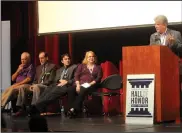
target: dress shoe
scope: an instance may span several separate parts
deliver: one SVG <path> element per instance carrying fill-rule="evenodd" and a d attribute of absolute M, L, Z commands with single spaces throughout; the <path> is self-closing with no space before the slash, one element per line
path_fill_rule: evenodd
<path fill-rule="evenodd" d="M 25 112 L 23 109 L 19 109 L 19 111 L 18 111 L 14 114 L 12 115 L 16 117 L 23 116 L 27 116 L 26 110 Z"/>
<path fill-rule="evenodd" d="M 37 106 L 32 106 L 26 111 L 28 112 L 28 116 L 31 116 L 29 117 L 34 116 L 39 116 L 40 115 L 40 111 L 35 107 Z"/>
<path fill-rule="evenodd" d="M 3 106 L 1 106 L 1 111 L 2 113 L 5 112 L 5 107 Z"/>
<path fill-rule="evenodd" d="M 75 118 L 77 116 L 76 111 L 70 111 L 70 109 L 67 113 L 67 117 L 71 119 L 71 118 Z"/>

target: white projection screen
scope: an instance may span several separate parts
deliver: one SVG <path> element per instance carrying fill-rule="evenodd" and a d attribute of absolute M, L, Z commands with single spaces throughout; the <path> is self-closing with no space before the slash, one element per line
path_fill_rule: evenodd
<path fill-rule="evenodd" d="M 182 13 L 181 15 L 182 7 L 182 1 L 38 1 L 38 33 L 40 34 L 44 33 L 67 32 L 71 32 L 89 30 L 97 30 L 113 28 L 122 28 L 140 26 L 146 26 L 150 25 L 154 23 L 154 17 L 158 15 L 165 15 L 168 19 L 169 23 L 177 23 L 182 22 Z"/>

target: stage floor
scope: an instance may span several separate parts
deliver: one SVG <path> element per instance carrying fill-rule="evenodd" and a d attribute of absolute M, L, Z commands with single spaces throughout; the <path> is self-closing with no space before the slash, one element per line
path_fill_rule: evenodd
<path fill-rule="evenodd" d="M 122 116 L 99 117 L 98 116 L 96 116 L 81 118 L 69 119 L 65 117 L 61 117 L 61 115 L 55 115 L 53 116 L 45 116 L 47 120 L 48 124 L 50 130 L 57 132 L 86 132 L 92 133 L 97 132 L 146 132 L 182 132 L 182 124 L 167 123 L 151 125 L 128 125 L 124 124 Z M 11 117 L 13 116 L 6 114 L 8 113 L 3 113 L 3 115 L 7 123 L 7 131 L 21 132 L 27 132 L 29 131 L 28 127 L 28 123 L 29 117 Z"/>

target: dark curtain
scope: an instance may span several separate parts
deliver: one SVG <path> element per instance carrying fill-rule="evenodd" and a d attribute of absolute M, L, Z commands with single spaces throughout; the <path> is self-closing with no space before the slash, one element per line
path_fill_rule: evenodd
<path fill-rule="evenodd" d="M 34 59 L 34 63 L 37 64 L 39 63 L 38 57 L 38 53 L 41 51 L 45 51 L 49 54 L 49 58 L 53 63 L 58 64 L 59 64 L 59 35 L 51 35 L 37 36 L 38 32 L 38 21 L 37 6 L 37 2 L 28 2 L 28 41 L 28 47 L 32 54 Z"/>
<path fill-rule="evenodd" d="M 38 36 L 37 32 L 38 27 L 37 22 L 38 22 L 37 11 L 37 2 L 35 1 L 3 1 L 1 2 L 2 6 L 2 15 L 1 20 L 10 20 L 11 26 L 11 69 L 12 73 L 15 71 L 20 63 L 20 56 L 22 52 L 26 51 L 30 53 L 32 58 L 32 62 L 37 66 L 39 64 L 38 53 L 41 51 L 45 51 L 49 54 L 49 58 L 53 63 L 58 64 L 59 64 L 59 53 L 60 53 L 59 49 L 60 44 L 59 35 L 46 35 Z"/>

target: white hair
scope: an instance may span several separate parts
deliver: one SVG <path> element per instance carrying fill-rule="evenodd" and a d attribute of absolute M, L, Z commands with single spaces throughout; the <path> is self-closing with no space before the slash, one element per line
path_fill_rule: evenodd
<path fill-rule="evenodd" d="M 24 52 L 20 55 L 23 56 L 21 55 L 25 55 L 28 60 L 30 61 L 31 59 L 30 54 L 28 52 Z"/>
<path fill-rule="evenodd" d="M 156 21 L 160 21 L 163 25 L 164 24 L 168 25 L 168 20 L 166 16 L 162 15 L 159 15 L 154 18 L 155 23 Z"/>

